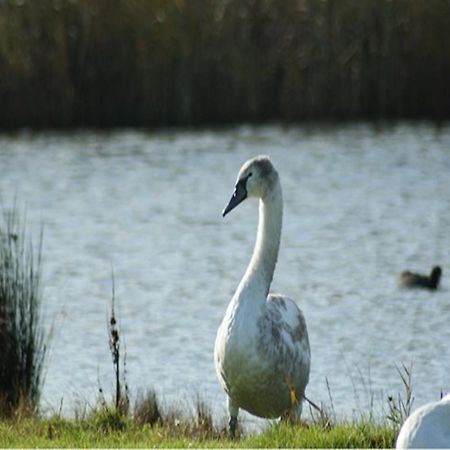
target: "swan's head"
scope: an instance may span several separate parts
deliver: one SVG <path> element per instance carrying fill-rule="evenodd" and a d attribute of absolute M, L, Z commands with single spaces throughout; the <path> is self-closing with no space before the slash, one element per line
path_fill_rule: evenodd
<path fill-rule="evenodd" d="M 264 199 L 269 192 L 273 189 L 278 180 L 278 174 L 271 162 L 268 156 L 257 156 L 244 163 L 239 172 L 233 194 L 228 204 L 223 211 L 222 215 L 224 216 L 248 197 L 254 197 Z"/>

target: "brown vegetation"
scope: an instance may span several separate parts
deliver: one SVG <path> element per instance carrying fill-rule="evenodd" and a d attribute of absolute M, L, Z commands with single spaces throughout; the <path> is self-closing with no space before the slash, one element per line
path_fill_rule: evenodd
<path fill-rule="evenodd" d="M 450 3 L 446 0 L 305 0 L 289 1 L 267 0 L 5 0 L 0 3 L 0 128 L 23 126 L 150 126 L 189 125 L 271 120 L 288 121 L 323 118 L 342 119 L 346 118 L 413 117 L 448 118 L 450 114 Z"/>

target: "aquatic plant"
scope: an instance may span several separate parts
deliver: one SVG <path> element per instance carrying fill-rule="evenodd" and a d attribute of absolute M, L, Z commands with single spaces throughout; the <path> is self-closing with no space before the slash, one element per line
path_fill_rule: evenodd
<path fill-rule="evenodd" d="M 42 250 L 42 230 L 36 248 L 26 234 L 24 222 L 20 220 L 16 207 L 11 211 L 4 210 L 0 226 L 0 414 L 8 416 L 12 414 L 35 411 L 38 407 L 43 377 L 44 364 L 47 350 L 48 336 L 44 331 L 41 319 L 41 306 L 42 298 L 40 282 L 41 278 Z"/>

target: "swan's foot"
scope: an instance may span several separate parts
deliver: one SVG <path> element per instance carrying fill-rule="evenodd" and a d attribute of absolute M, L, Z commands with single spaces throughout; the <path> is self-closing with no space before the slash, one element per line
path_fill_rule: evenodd
<path fill-rule="evenodd" d="M 280 421 L 286 424 L 292 425 L 296 423 L 297 422 L 296 418 L 296 414 L 294 408 L 291 408 L 283 413 L 280 417 Z"/>
<path fill-rule="evenodd" d="M 234 439 L 236 434 L 237 422 L 238 422 L 237 417 L 231 415 L 228 423 L 229 427 L 229 437 L 232 439 Z"/>

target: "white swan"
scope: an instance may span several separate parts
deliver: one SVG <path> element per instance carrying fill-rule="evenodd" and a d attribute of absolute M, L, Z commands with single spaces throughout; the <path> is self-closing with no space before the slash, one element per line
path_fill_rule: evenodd
<path fill-rule="evenodd" d="M 396 449 L 409 448 L 450 448 L 450 394 L 448 394 L 439 401 L 429 403 L 419 408 L 410 415 L 403 425 L 398 436 L 396 443 Z"/>
<path fill-rule="evenodd" d="M 300 416 L 305 389 L 309 379 L 310 365 L 310 350 L 307 329 L 304 316 L 293 300 L 284 296 L 268 294 L 278 256 L 282 223 L 283 200 L 279 176 L 268 157 L 260 156 L 247 161 L 240 169 L 233 195 L 223 212 L 224 216 L 249 196 L 259 198 L 259 221 L 255 246 L 249 265 L 228 307 L 217 333 L 214 355 L 216 372 L 228 398 L 229 428 L 231 436 L 235 435 L 239 407 L 259 417 L 274 418 L 286 415 L 297 420 Z"/>

